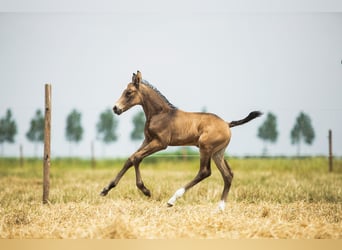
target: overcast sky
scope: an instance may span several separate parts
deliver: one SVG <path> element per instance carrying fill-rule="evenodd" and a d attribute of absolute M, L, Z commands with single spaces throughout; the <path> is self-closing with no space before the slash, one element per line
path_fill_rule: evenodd
<path fill-rule="evenodd" d="M 20 6 L 16 13 L 15 7 L 2 6 L 7 12 L 0 12 L 0 117 L 4 117 L 7 107 L 12 110 L 19 129 L 14 145 L 5 144 L 5 155 L 18 155 L 19 144 L 23 144 L 25 155 L 33 155 L 33 146 L 25 137 L 31 119 L 38 108 L 44 109 L 44 83 L 52 83 L 52 151 L 54 156 L 69 156 L 69 144 L 65 138 L 66 115 L 75 108 L 82 113 L 82 121 L 85 131 L 83 141 L 72 150 L 75 156 L 90 156 L 90 142 L 96 138 L 96 124 L 102 111 L 113 106 L 130 80 L 133 72 L 140 70 L 144 78 L 159 89 L 176 107 L 188 111 L 200 111 L 205 107 L 208 112 L 215 113 L 228 121 L 241 119 L 254 110 L 274 113 L 277 117 L 279 135 L 278 142 L 269 146 L 269 155 L 296 155 L 296 147 L 290 144 L 290 132 L 298 115 L 302 111 L 310 115 L 316 135 L 313 145 L 302 147 L 303 154 L 327 154 L 328 144 L 327 137 L 329 128 L 333 130 L 333 150 L 338 155 L 342 156 L 342 12 L 294 11 L 275 11 L 245 10 L 237 5 L 234 11 L 229 11 L 230 5 L 218 0 L 219 5 L 199 4 L 193 9 L 191 4 L 182 5 L 176 1 L 172 8 L 156 8 L 153 1 L 142 7 L 120 3 L 114 11 L 103 9 L 88 10 L 84 5 L 71 5 L 70 9 L 46 5 Z M 266 115 L 243 126 L 232 129 L 233 136 L 226 153 L 239 156 L 262 154 L 263 143 L 257 136 L 257 130 L 264 120 Z M 132 129 L 132 117 L 142 108 L 136 107 L 117 117 L 119 140 L 114 144 L 103 149 L 100 142 L 96 142 L 96 155 L 101 156 L 127 156 L 133 152 L 139 144 L 130 142 L 129 135 Z"/>

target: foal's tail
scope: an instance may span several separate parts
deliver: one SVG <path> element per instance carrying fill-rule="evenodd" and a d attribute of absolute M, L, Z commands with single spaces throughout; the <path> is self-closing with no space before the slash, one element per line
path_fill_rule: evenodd
<path fill-rule="evenodd" d="M 249 115 L 243 119 L 236 121 L 232 121 L 228 123 L 228 124 L 230 128 L 233 127 L 245 124 L 246 123 L 262 115 L 263 114 L 259 111 L 254 111 L 250 113 L 249 114 Z"/>

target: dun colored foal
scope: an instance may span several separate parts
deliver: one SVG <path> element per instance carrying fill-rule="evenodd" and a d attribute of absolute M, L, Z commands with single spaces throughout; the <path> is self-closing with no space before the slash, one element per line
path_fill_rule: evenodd
<path fill-rule="evenodd" d="M 144 158 L 169 146 L 179 146 L 183 145 L 198 146 L 200 153 L 200 166 L 199 171 L 195 178 L 184 186 L 177 190 L 167 203 L 169 206 L 173 206 L 178 198 L 180 198 L 185 192 L 198 183 L 211 175 L 211 159 L 213 159 L 222 176 L 224 182 L 224 186 L 219 205 L 219 209 L 224 210 L 227 197 L 233 178 L 233 173 L 228 163 L 224 158 L 225 150 L 229 143 L 231 136 L 230 128 L 236 126 L 244 124 L 261 115 L 258 111 L 251 112 L 246 118 L 237 121 L 227 122 L 214 114 L 208 113 L 200 113 L 186 112 L 179 109 L 174 106 L 154 87 L 142 79 L 141 73 L 137 70 L 137 74 L 133 73 L 132 81 L 123 92 L 121 96 L 113 108 L 114 112 L 119 115 L 136 105 L 141 105 L 144 111 L 146 118 L 146 122 L 144 132 L 145 138 L 140 148 L 133 154 L 128 159 L 121 170 L 117 175 L 101 193 L 103 197 L 113 188 L 117 185 L 128 169 L 134 166 L 136 177 L 136 186 L 147 196 L 151 196 L 150 190 L 146 188 L 142 180 L 139 165 Z"/>

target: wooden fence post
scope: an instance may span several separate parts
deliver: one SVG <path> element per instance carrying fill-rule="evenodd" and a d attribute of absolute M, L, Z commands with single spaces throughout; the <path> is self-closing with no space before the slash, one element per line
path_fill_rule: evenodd
<path fill-rule="evenodd" d="M 23 152 L 23 148 L 22 144 L 20 144 L 19 149 L 20 153 L 19 154 L 20 161 L 19 159 L 20 163 L 20 167 L 23 167 L 24 165 L 24 159 Z"/>
<path fill-rule="evenodd" d="M 94 142 L 93 140 L 91 143 L 91 167 L 94 169 L 96 165 L 95 155 Z"/>
<path fill-rule="evenodd" d="M 50 153 L 51 125 L 51 84 L 45 84 L 45 115 L 44 136 L 44 148 L 43 169 L 43 204 L 47 204 L 48 202 L 49 197 L 50 177 L 50 169 L 51 157 Z"/>
<path fill-rule="evenodd" d="M 332 132 L 330 128 L 329 130 L 329 134 L 328 136 L 329 140 L 328 138 L 329 142 L 329 172 L 332 172 L 333 170 L 333 160 L 332 145 Z"/>

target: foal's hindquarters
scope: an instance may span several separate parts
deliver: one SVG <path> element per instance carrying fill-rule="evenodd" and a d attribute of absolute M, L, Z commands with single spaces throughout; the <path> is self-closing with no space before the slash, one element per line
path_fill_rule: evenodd
<path fill-rule="evenodd" d="M 196 140 L 192 144 L 198 146 L 200 151 L 200 168 L 198 173 L 194 179 L 184 186 L 176 191 L 174 195 L 169 199 L 168 204 L 169 206 L 173 206 L 178 198 L 180 198 L 185 192 L 198 183 L 211 175 L 211 168 L 210 163 L 212 158 L 213 159 L 221 174 L 224 182 L 224 186 L 219 205 L 219 210 L 224 210 L 227 197 L 231 184 L 233 178 L 233 174 L 227 162 L 224 158 L 225 150 L 229 143 L 231 135 L 229 124 L 227 123 L 217 116 L 213 114 L 203 113 L 193 113 L 183 112 L 186 117 L 185 121 L 192 121 L 191 131 L 186 132 L 189 135 L 197 133 Z"/>

